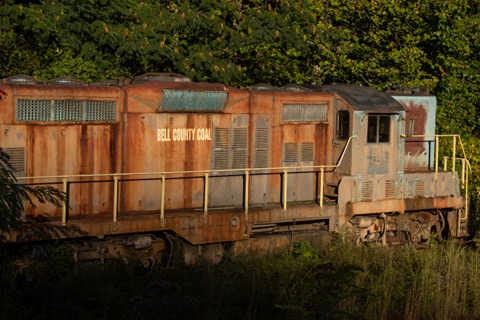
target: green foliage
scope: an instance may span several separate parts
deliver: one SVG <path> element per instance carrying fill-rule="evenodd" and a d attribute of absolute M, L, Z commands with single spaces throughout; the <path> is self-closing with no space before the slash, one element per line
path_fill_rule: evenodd
<path fill-rule="evenodd" d="M 294 252 L 271 257 L 261 257 L 252 255 L 244 256 L 227 261 L 217 272 L 219 272 L 216 276 L 223 280 L 217 286 L 216 299 L 220 299 L 219 303 L 226 306 L 230 313 L 225 317 L 230 319 L 261 318 L 291 319 L 295 318 L 306 319 L 316 319 L 320 317 L 326 319 L 331 319 L 354 316 L 342 308 L 341 303 L 352 296 L 363 295 L 362 290 L 355 285 L 354 279 L 361 270 L 356 265 L 347 263 L 338 263 L 321 259 L 318 253 L 305 243 L 301 243 Z M 250 307 L 245 309 L 246 304 Z"/>
<path fill-rule="evenodd" d="M 47 52 L 51 56 L 49 65 L 43 69 L 35 71 L 33 74 L 36 78 L 43 79 L 52 79 L 56 77 L 67 75 L 86 82 L 88 83 L 110 79 L 116 79 L 128 74 L 127 70 L 121 70 L 118 68 L 105 70 L 99 69 L 97 65 L 93 61 L 84 59 L 78 56 L 73 58 L 71 51 L 62 52 L 64 51 L 57 50 L 57 52 Z"/>
<path fill-rule="evenodd" d="M 0 231 L 8 231 L 18 226 L 24 213 L 25 203 L 35 207 L 35 200 L 41 203 L 51 203 L 59 207 L 66 196 L 57 189 L 50 186 L 37 186 L 33 187 L 27 185 L 19 184 L 12 171 L 12 168 L 8 161 L 9 159 L 8 155 L 0 147 Z"/>
<path fill-rule="evenodd" d="M 317 248 L 313 247 L 311 243 L 307 241 L 299 241 L 294 244 L 293 249 L 292 251 L 295 256 L 299 258 L 311 259 L 316 260 L 320 258 L 319 253 Z"/>
<path fill-rule="evenodd" d="M 42 61 L 36 50 L 27 43 L 27 41 L 23 35 L 17 34 L 11 30 L 4 32 L 0 31 L 0 43 L 3 43 L 0 47 L 0 77 L 4 77 L 17 74 L 25 74 L 32 75 L 34 72 L 43 68 Z"/>
<path fill-rule="evenodd" d="M 37 51 L 44 56 L 38 60 L 48 63 L 57 63 L 51 70 L 58 69 L 57 61 L 65 59 L 60 54 L 69 53 L 74 61 L 91 61 L 96 68 L 87 68 L 82 79 L 99 79 L 95 69 L 104 71 L 113 70 L 109 75 L 134 75 L 151 71 L 180 72 L 200 81 L 215 81 L 240 85 L 267 80 L 272 83 L 305 82 L 309 80 L 302 75 L 306 70 L 308 56 L 304 54 L 312 47 L 311 33 L 315 24 L 315 16 L 309 11 L 306 3 L 287 0 L 267 2 L 209 1 L 186 2 L 182 1 L 146 1 L 139 3 L 132 1 L 111 2 L 98 0 L 85 2 L 51 1 L 39 3 L 17 4 L 12 0 L 0 7 L 0 30 L 15 30 L 17 34 L 24 35 L 28 41 L 22 46 L 25 50 Z M 72 76 L 76 70 L 72 67 L 59 69 Z M 47 76 L 53 72 L 41 73 Z M 6 70 L 6 76 L 11 74 Z"/>
<path fill-rule="evenodd" d="M 94 63 L 95 68 L 86 67 L 82 78 L 100 80 L 97 69 L 111 75 L 133 75 L 152 71 L 181 72 L 198 81 L 212 81 L 242 85 L 264 82 L 280 85 L 291 83 L 331 82 L 364 83 L 383 88 L 391 84 L 434 87 L 445 75 L 458 77 L 475 69 L 473 57 L 478 56 L 478 12 L 471 9 L 476 5 L 465 0 L 445 3 L 431 0 L 420 3 L 403 0 L 389 1 L 343 1 L 329 0 L 294 1 L 148 1 L 138 2 L 126 0 L 113 3 L 102 0 L 79 2 L 50 0 L 40 3 L 19 3 L 8 1 L 0 7 L 0 30 L 15 30 L 15 34 L 26 38 L 26 43 L 20 43 L 20 47 L 40 54 L 38 60 L 57 64 L 56 68 L 73 75 L 76 68 L 59 68 L 57 60 L 63 60 L 62 53 L 67 53 L 66 60 Z"/>
<path fill-rule="evenodd" d="M 428 72 L 431 63 L 422 44 L 425 35 L 422 17 L 425 12 L 420 11 L 417 4 L 405 1 L 359 1 L 349 2 L 327 1 L 319 1 L 316 9 L 322 16 L 323 30 L 318 42 L 319 63 L 317 67 L 317 76 L 321 82 L 330 82 L 363 83 L 384 88 L 392 84 L 423 86 L 435 84 L 436 79 Z"/>

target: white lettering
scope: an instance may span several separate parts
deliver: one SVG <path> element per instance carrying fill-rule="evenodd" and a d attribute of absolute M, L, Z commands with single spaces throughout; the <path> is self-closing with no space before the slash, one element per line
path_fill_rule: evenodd
<path fill-rule="evenodd" d="M 176 128 L 178 129 L 173 129 L 173 141 L 191 141 L 195 140 L 195 138 L 194 133 L 196 129 L 186 128 Z"/>
<path fill-rule="evenodd" d="M 210 129 L 206 128 L 201 128 L 197 130 L 197 140 L 203 141 L 207 140 L 211 140 L 211 138 Z"/>
<path fill-rule="evenodd" d="M 170 136 L 170 129 L 157 129 L 157 141 L 171 141 Z"/>
<path fill-rule="evenodd" d="M 170 138 L 170 129 L 161 128 L 163 129 L 157 129 L 157 141 L 211 141 L 211 128 L 178 128 L 172 129 L 172 134 Z"/>

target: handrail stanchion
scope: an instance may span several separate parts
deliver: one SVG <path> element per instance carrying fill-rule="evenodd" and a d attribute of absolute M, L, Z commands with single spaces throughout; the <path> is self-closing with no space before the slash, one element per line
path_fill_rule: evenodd
<path fill-rule="evenodd" d="M 63 179 L 62 177 L 63 185 L 63 190 L 66 196 L 66 198 L 62 206 L 62 226 L 65 226 L 67 221 L 67 208 L 68 204 L 67 202 L 69 197 L 67 193 L 68 192 L 67 188 L 68 188 L 67 182 L 67 178 L 65 176 Z"/>
<path fill-rule="evenodd" d="M 465 217 L 462 219 L 466 220 L 468 219 L 469 211 L 469 197 L 468 184 L 469 182 L 468 173 L 467 171 L 465 182 Z M 469 167 L 469 162 L 468 165 Z"/>
<path fill-rule="evenodd" d="M 464 189 L 465 185 L 465 174 L 466 170 L 465 172 L 466 166 L 466 159 L 462 158 L 461 160 L 462 164 L 462 169 L 461 178 L 462 186 Z"/>
<path fill-rule="evenodd" d="M 439 159 L 438 161 L 439 153 L 439 136 L 437 135 L 435 135 L 435 180 L 438 180 L 438 173 Z"/>
<path fill-rule="evenodd" d="M 245 170 L 245 188 L 244 192 L 245 192 L 244 196 L 245 208 L 245 221 L 248 226 L 248 224 L 249 198 L 249 181 L 250 179 L 249 170 Z"/>
<path fill-rule="evenodd" d="M 208 212 L 208 195 L 209 191 L 208 187 L 209 181 L 209 176 L 208 171 L 206 174 L 205 172 L 205 177 L 204 181 L 205 185 L 204 186 L 204 216 L 205 220 L 206 220 Z"/>
<path fill-rule="evenodd" d="M 113 207 L 113 222 L 117 222 L 118 212 L 118 188 L 118 181 L 119 179 L 117 174 L 115 174 L 114 176 L 113 174 L 114 184 L 114 188 Z"/>
<path fill-rule="evenodd" d="M 321 171 L 320 184 L 320 207 L 323 207 L 323 203 L 324 185 L 324 169 L 322 166 L 320 173 Z"/>
<path fill-rule="evenodd" d="M 160 215 L 161 225 L 164 226 L 165 222 L 165 216 L 164 218 L 165 210 L 165 191 L 166 179 L 165 174 L 162 174 L 161 177 L 161 210 Z"/>
<path fill-rule="evenodd" d="M 455 175 L 456 159 L 456 142 L 457 140 L 455 134 L 453 137 L 453 152 L 452 173 L 452 179 Z"/>
<path fill-rule="evenodd" d="M 287 208 L 287 178 L 288 180 L 287 173 L 287 169 L 283 169 L 284 178 L 283 191 L 283 210 L 286 210 Z"/>
<path fill-rule="evenodd" d="M 449 158 L 448 156 L 444 156 L 444 171 L 447 171 L 448 167 L 448 158 Z"/>

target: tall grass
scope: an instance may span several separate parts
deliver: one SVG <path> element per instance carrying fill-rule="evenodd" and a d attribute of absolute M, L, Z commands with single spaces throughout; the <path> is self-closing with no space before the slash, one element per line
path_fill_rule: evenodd
<path fill-rule="evenodd" d="M 338 238 L 320 252 L 305 243 L 298 243 L 293 250 L 274 256 L 249 255 L 230 257 L 217 266 L 203 264 L 195 266 L 175 265 L 166 269 L 157 269 L 148 273 L 125 266 L 104 266 L 100 268 L 74 269 L 59 256 L 41 270 L 42 274 L 30 282 L 17 275 L 15 279 L 4 275 L 0 278 L 2 315 L 14 315 L 18 319 L 60 319 L 68 314 L 71 319 L 318 319 L 480 319 L 480 253 L 474 248 L 461 245 L 455 241 L 434 243 L 425 251 L 412 248 L 357 247 L 348 241 Z M 3 271 L 12 270 L 2 263 Z"/>
<path fill-rule="evenodd" d="M 357 286 L 364 288 L 368 294 L 366 299 L 360 299 L 353 297 L 342 303 L 351 303 L 350 308 L 362 314 L 364 318 L 380 319 L 480 319 L 480 269 L 478 269 L 480 261 L 480 253 L 475 249 L 461 245 L 454 240 L 440 244 L 434 243 L 427 250 L 417 250 L 411 247 L 392 249 L 378 247 L 354 248 L 348 243 L 334 244 L 333 248 L 334 254 L 326 253 L 330 258 L 347 263 L 355 262 L 364 271 L 355 278 Z"/>

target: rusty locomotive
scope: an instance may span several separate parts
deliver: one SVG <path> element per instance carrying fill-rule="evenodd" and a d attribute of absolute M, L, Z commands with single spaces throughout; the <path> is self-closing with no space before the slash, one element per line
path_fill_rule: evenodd
<path fill-rule="evenodd" d="M 244 89 L 209 83 L 195 83 L 179 74 L 147 74 L 132 81 L 86 84 L 75 79 L 63 78 L 44 81 L 21 75 L 5 79 L 0 85 L 0 145 L 9 155 L 19 183 L 54 185 L 67 194 L 67 202 L 60 208 L 47 204 L 27 207 L 22 227 L 3 236 L 6 241 L 15 243 L 57 239 L 74 239 L 76 259 L 139 258 L 147 267 L 159 260 L 159 255 L 171 248 L 172 236 L 183 240 L 185 261 L 193 262 L 201 257 L 214 262 L 220 259 L 224 251 L 273 250 L 298 239 L 321 242 L 332 232 L 347 234 L 358 243 L 401 244 L 427 245 L 432 235 L 466 236 L 468 218 L 467 161 L 457 153 L 462 150 L 461 140 L 457 135 L 443 136 L 435 134 L 436 98 L 428 94 L 401 91 L 383 92 L 366 86 L 344 85 L 289 85 L 282 87 L 260 84 Z M 453 150 L 449 157 L 439 158 L 442 140 Z"/>

